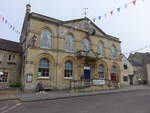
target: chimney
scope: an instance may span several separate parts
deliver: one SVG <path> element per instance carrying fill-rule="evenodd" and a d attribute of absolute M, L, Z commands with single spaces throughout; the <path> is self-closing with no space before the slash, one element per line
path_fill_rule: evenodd
<path fill-rule="evenodd" d="M 26 13 L 30 13 L 31 9 L 31 5 L 29 4 L 27 4 L 26 7 Z"/>

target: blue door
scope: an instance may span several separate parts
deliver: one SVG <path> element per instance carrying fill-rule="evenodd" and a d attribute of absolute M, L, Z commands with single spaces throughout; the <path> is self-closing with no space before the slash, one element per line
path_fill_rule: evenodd
<path fill-rule="evenodd" d="M 84 71 L 84 79 L 90 79 L 90 75 L 91 71 L 90 73 L 90 68 L 85 68 Z"/>

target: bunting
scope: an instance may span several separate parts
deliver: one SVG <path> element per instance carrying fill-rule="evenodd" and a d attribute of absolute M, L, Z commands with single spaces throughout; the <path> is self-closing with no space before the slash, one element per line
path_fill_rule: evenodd
<path fill-rule="evenodd" d="M 131 54 L 134 54 L 136 52 L 142 51 L 148 48 L 150 48 L 150 44 L 149 44 L 145 46 L 135 50 L 129 52 L 123 53 L 126 57 L 127 56 Z"/>
<path fill-rule="evenodd" d="M 95 21 L 96 23 L 97 18 L 98 20 L 102 20 L 102 17 L 105 17 L 106 19 L 107 15 L 111 15 L 112 16 L 116 10 L 118 13 L 122 10 L 121 9 L 125 8 L 126 10 L 130 4 L 131 6 L 131 4 L 135 6 L 137 2 L 137 0 L 133 0 L 129 2 L 124 4 L 124 5 L 121 6 L 116 8 L 117 9 L 114 9 L 106 13 L 103 14 L 105 15 L 101 15 L 97 17 L 92 19 L 94 23 Z M 144 2 L 146 0 L 140 0 Z"/>
<path fill-rule="evenodd" d="M 4 17 L 5 16 L 0 15 L 0 22 L 4 22 L 3 23 L 8 26 L 8 28 L 19 35 L 20 35 L 20 31 L 18 30 L 17 29 L 17 28 L 8 21 L 9 20 Z"/>

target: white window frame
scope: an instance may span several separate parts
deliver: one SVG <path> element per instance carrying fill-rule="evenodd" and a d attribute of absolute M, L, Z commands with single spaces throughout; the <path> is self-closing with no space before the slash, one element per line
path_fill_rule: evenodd
<path fill-rule="evenodd" d="M 40 47 L 43 48 L 48 48 L 48 49 L 52 48 L 52 32 L 48 31 L 50 30 L 45 29 L 43 30 L 41 30 L 40 44 Z M 46 37 L 42 36 L 45 35 L 46 35 Z M 45 33 L 47 34 L 44 34 Z M 49 35 L 49 36 L 48 37 L 48 35 Z"/>

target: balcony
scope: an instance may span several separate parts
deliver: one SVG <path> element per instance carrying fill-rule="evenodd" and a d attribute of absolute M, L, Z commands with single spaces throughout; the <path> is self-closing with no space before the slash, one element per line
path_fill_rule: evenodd
<path fill-rule="evenodd" d="M 76 56 L 78 59 L 83 58 L 89 60 L 97 60 L 98 58 L 98 53 L 94 52 L 92 49 L 88 51 L 83 50 L 79 50 L 76 52 Z"/>

